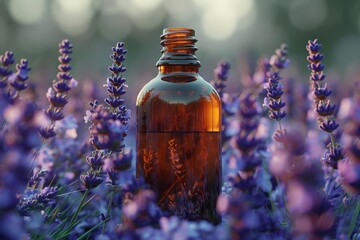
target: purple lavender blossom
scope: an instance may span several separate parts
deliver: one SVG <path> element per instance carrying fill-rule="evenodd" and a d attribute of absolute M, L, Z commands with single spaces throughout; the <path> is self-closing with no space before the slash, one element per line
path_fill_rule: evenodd
<path fill-rule="evenodd" d="M 20 63 L 16 64 L 16 72 L 14 72 L 9 68 L 14 64 L 13 53 L 8 51 L 4 53 L 6 54 L 0 56 L 0 93 L 2 98 L 9 104 L 14 104 L 19 97 L 19 93 L 27 88 L 28 84 L 26 83 L 30 69 L 28 66 L 28 61 L 25 59 L 20 59 Z"/>
<path fill-rule="evenodd" d="M 322 86 L 321 84 L 325 79 L 325 75 L 323 72 L 325 65 L 321 62 L 325 56 L 319 52 L 322 47 L 321 44 L 319 44 L 317 39 L 313 40 L 314 41 L 309 40 L 306 48 L 309 54 L 307 58 L 309 64 L 308 66 L 311 71 L 311 75 L 310 77 L 314 100 L 315 106 L 315 111 L 318 115 L 318 125 L 320 129 L 328 133 L 330 137 L 331 143 L 327 146 L 328 148 L 324 155 L 323 162 L 328 165 L 337 170 L 337 163 L 344 158 L 341 147 L 335 141 L 333 133 L 339 126 L 335 119 L 334 112 L 336 109 L 336 105 L 331 104 L 329 97 L 333 91 L 327 89 L 327 85 Z"/>
<path fill-rule="evenodd" d="M 60 63 L 58 67 L 59 72 L 58 72 L 56 81 L 55 79 L 53 85 L 48 91 L 47 96 L 48 102 L 50 103 L 49 107 L 44 112 L 50 122 L 46 127 L 42 127 L 39 131 L 40 135 L 45 139 L 53 138 L 56 134 L 54 128 L 55 122 L 60 120 L 64 118 L 63 109 L 68 102 L 68 93 L 70 89 L 77 86 L 76 80 L 72 77 L 70 73 L 71 67 L 69 64 L 71 60 L 70 54 L 72 53 L 72 49 L 73 47 L 69 40 L 65 39 L 59 45 L 59 51 L 61 55 L 58 59 Z"/>
<path fill-rule="evenodd" d="M 11 69 L 10 68 L 13 63 L 14 63 L 13 54 L 12 52 L 8 51 L 7 51 L 2 55 L 0 55 L 0 65 L 1 63 L 0 70 L 0 78 L 1 76 L 0 84 L 0 88 L 2 92 L 3 95 L 4 93 L 4 87 L 5 89 L 8 85 L 8 80 L 9 76 L 13 73 Z"/>
<path fill-rule="evenodd" d="M 225 82 L 226 82 L 229 74 L 230 68 L 231 66 L 229 62 L 223 60 L 219 62 L 214 70 L 214 80 L 210 82 L 214 87 L 219 95 L 221 100 L 222 110 L 222 137 L 223 145 L 224 145 L 226 141 L 230 139 L 230 137 L 228 133 L 230 127 L 229 126 L 229 121 L 228 117 L 234 115 L 234 103 L 235 101 L 233 97 L 224 91 L 224 89 L 226 86 Z"/>
<path fill-rule="evenodd" d="M 105 100 L 106 104 L 108 104 L 113 110 L 114 119 L 121 120 L 122 124 L 126 124 L 129 119 L 130 112 L 124 104 L 125 100 L 121 97 L 126 93 L 127 86 L 125 83 L 127 79 L 123 77 L 123 73 L 127 70 L 126 69 L 123 64 L 125 60 L 125 55 L 128 51 L 124 49 L 124 42 L 118 42 L 115 47 L 112 48 L 113 53 L 112 53 L 111 57 L 113 61 L 113 65 L 109 69 L 111 72 L 111 77 L 107 78 L 107 82 L 104 86 L 107 88 L 108 96 Z"/>
<path fill-rule="evenodd" d="M 281 44 L 280 48 L 276 50 L 274 55 L 272 55 L 269 62 L 271 66 L 276 68 L 279 70 L 286 68 L 290 65 L 290 61 L 287 57 L 288 53 L 288 48 L 286 44 Z"/>
<path fill-rule="evenodd" d="M 102 172 L 98 171 L 95 171 L 91 169 L 92 170 L 88 170 L 84 175 L 83 173 L 80 177 L 80 179 L 88 190 L 89 189 L 95 188 L 103 182 L 103 179 Z"/>
<path fill-rule="evenodd" d="M 217 91 L 221 99 L 223 98 L 223 91 L 226 86 L 225 83 L 228 77 L 230 68 L 231 66 L 229 62 L 225 61 L 220 61 L 214 70 L 214 74 L 215 80 L 211 82 Z"/>
<path fill-rule="evenodd" d="M 258 151 L 264 148 L 263 139 L 257 137 L 256 133 L 259 125 L 259 121 L 260 107 L 257 102 L 255 98 L 248 93 L 245 93 L 239 97 L 240 105 L 239 113 L 240 117 L 240 130 L 238 134 L 234 137 L 235 143 L 235 147 L 241 154 L 238 164 L 240 168 L 240 170 L 253 172 L 259 165 L 261 165 L 262 160 L 259 155 Z"/>
<path fill-rule="evenodd" d="M 282 109 L 285 107 L 286 103 L 282 101 L 283 87 L 282 83 L 280 82 L 281 76 L 280 78 L 279 72 L 290 64 L 290 60 L 287 58 L 288 52 L 286 44 L 282 44 L 279 49 L 276 50 L 274 55 L 270 58 L 270 62 L 271 68 L 267 75 L 267 82 L 265 86 L 267 93 L 266 97 L 264 99 L 264 105 L 270 110 L 269 117 L 274 120 L 278 121 L 279 127 L 279 131 L 283 134 L 283 130 L 281 124 L 281 120 L 286 116 L 286 112 Z"/>
<path fill-rule="evenodd" d="M 125 170 L 131 166 L 131 158 L 123 153 L 125 146 L 123 142 L 128 130 L 128 121 L 130 117 L 130 111 L 124 104 L 125 100 L 122 98 L 126 91 L 127 85 L 125 85 L 126 79 L 122 76 L 126 69 L 123 64 L 127 50 L 124 49 L 124 43 L 120 42 L 112 49 L 113 52 L 111 56 L 113 64 L 109 69 L 111 72 L 111 76 L 107 80 L 107 84 L 103 85 L 106 87 L 108 94 L 107 98 L 105 98 L 105 102 L 108 106 L 107 107 L 101 104 L 96 100 L 90 103 L 92 109 L 86 112 L 85 122 L 90 122 L 90 142 L 95 149 L 92 153 L 92 156 L 88 157 L 87 161 L 91 168 L 92 169 L 81 175 L 81 179 L 87 188 L 94 188 L 103 182 L 104 172 L 103 174 L 104 161 L 105 157 L 110 157 L 116 166 L 112 166 L 111 169 L 118 169 Z M 108 177 L 114 177 L 116 176 L 110 175 Z"/>

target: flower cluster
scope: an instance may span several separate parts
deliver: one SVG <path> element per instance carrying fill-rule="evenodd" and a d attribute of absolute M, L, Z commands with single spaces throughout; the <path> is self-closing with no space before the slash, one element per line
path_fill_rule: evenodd
<path fill-rule="evenodd" d="M 309 40 L 306 48 L 309 54 L 307 58 L 309 64 L 308 66 L 311 71 L 311 75 L 310 77 L 315 105 L 315 111 L 318 115 L 318 122 L 319 128 L 326 132 L 330 135 L 331 142 L 326 150 L 322 159 L 323 162 L 336 170 L 338 166 L 338 162 L 344 158 L 342 149 L 338 143 L 337 145 L 334 139 L 333 132 L 340 126 L 335 120 L 334 112 L 336 108 L 336 104 L 331 104 L 329 97 L 331 95 L 332 91 L 328 89 L 326 84 L 322 85 L 321 83 L 325 80 L 325 75 L 323 72 L 325 65 L 321 62 L 324 56 L 324 55 L 319 52 L 322 46 L 319 44 L 317 39 L 313 40 L 314 41 Z"/>
<path fill-rule="evenodd" d="M 264 104 L 270 111 L 269 117 L 279 122 L 279 130 L 282 134 L 283 132 L 280 121 L 286 116 L 286 112 L 282 109 L 287 105 L 281 99 L 283 92 L 282 88 L 283 88 L 282 84 L 280 81 L 281 78 L 279 74 L 280 71 L 288 66 L 290 62 L 287 58 L 288 53 L 286 44 L 282 44 L 280 48 L 276 50 L 274 55 L 270 58 L 270 62 L 271 68 L 267 75 L 267 82 L 265 85 L 265 89 L 267 90 L 267 94 L 264 100 Z"/>
<path fill-rule="evenodd" d="M 214 70 L 214 79 L 211 83 L 217 91 L 220 97 L 222 106 L 222 137 L 223 145 L 224 145 L 226 141 L 230 139 L 230 137 L 228 133 L 229 129 L 229 116 L 231 116 L 235 114 L 234 107 L 234 98 L 230 95 L 228 93 L 224 92 L 224 88 L 226 87 L 225 82 L 227 81 L 230 69 L 231 66 L 229 62 L 223 60 L 219 62 Z"/>
<path fill-rule="evenodd" d="M 263 141 L 264 140 L 257 136 L 257 132 L 259 124 L 260 107 L 258 103 L 254 97 L 249 93 L 245 93 L 239 97 L 240 105 L 239 112 L 240 118 L 240 122 L 239 131 L 235 138 L 235 148 L 241 153 L 241 157 L 238 163 L 241 171 L 252 172 L 260 165 L 262 161 L 259 151 L 264 147 Z"/>
<path fill-rule="evenodd" d="M 225 82 L 228 78 L 229 72 L 231 66 L 229 62 L 225 61 L 220 61 L 214 70 L 214 75 L 215 79 L 212 83 L 215 88 L 217 91 L 221 99 L 223 98 L 224 91 L 223 91 L 225 87 L 226 87 Z"/>
<path fill-rule="evenodd" d="M 73 47 L 69 40 L 65 39 L 59 45 L 59 51 L 61 55 L 58 59 L 60 63 L 58 67 L 59 71 L 57 75 L 57 79 L 53 81 L 53 85 L 51 89 L 50 87 L 46 95 L 49 103 L 50 103 L 49 107 L 44 112 L 47 117 L 50 121 L 49 125 L 40 129 L 39 134 L 45 139 L 53 138 L 56 134 L 54 128 L 55 122 L 60 120 L 64 118 L 63 109 L 68 102 L 68 93 L 70 89 L 76 87 L 77 83 L 75 79 L 71 76 L 70 72 L 71 68 L 70 63 L 71 59 L 70 55 Z"/>
<path fill-rule="evenodd" d="M 0 55 L 0 93 L 2 98 L 9 103 L 13 104 L 19 96 L 19 92 L 24 90 L 29 86 L 26 82 L 28 79 L 28 74 L 30 70 L 28 66 L 28 61 L 25 59 L 21 59 L 19 63 L 16 66 L 16 70 L 17 71 L 13 72 L 10 67 L 14 64 L 13 53 L 8 51 L 7 51 L 2 55 Z"/>
<path fill-rule="evenodd" d="M 87 173 L 81 175 L 81 180 L 87 188 L 94 188 L 103 182 L 103 169 L 105 156 L 111 161 L 111 162 L 106 170 L 112 174 L 108 175 L 115 178 L 116 174 L 113 170 L 125 170 L 131 166 L 131 159 L 129 154 L 124 154 L 124 146 L 123 142 L 128 130 L 128 121 L 130 117 L 130 111 L 124 104 L 124 100 L 122 97 L 126 92 L 127 85 L 125 83 L 127 79 L 122 76 L 126 69 L 123 64 L 127 50 L 124 49 L 124 43 L 120 42 L 112 49 L 113 52 L 111 56 L 113 63 L 109 69 L 112 75 L 107 80 L 107 84 L 103 85 L 107 88 L 108 95 L 104 102 L 109 106 L 107 107 L 101 104 L 96 100 L 89 105 L 93 108 L 88 111 L 84 122 L 91 122 L 90 131 L 90 142 L 95 149 L 91 156 L 86 159 L 91 168 Z"/>
<path fill-rule="evenodd" d="M 124 49 L 124 42 L 118 42 L 116 46 L 112 48 L 113 53 L 112 53 L 111 57 L 113 61 L 113 65 L 109 69 L 111 72 L 111 76 L 107 80 L 107 84 L 103 85 L 107 88 L 108 96 L 104 101 L 114 110 L 115 118 L 119 120 L 126 125 L 129 118 L 129 111 L 124 104 L 125 100 L 121 97 L 126 93 L 127 86 L 125 83 L 127 79 L 123 77 L 123 73 L 127 70 L 126 69 L 123 64 L 123 61 L 125 61 L 125 55 L 128 51 Z"/>
<path fill-rule="evenodd" d="M 71 45 L 67 40 L 60 44 L 60 59 L 59 74 L 47 96 L 51 106 L 45 111 L 52 117 L 50 127 L 42 129 L 43 133 L 54 137 L 40 148 L 35 162 L 28 161 L 29 155 L 40 145 L 41 137 L 38 133 L 43 119 L 35 101 L 20 97 L 20 92 L 27 86 L 28 61 L 21 61 L 12 73 L 13 55 L 10 51 L 0 57 L 0 113 L 4 121 L 0 128 L 0 239 L 45 238 L 56 239 L 285 239 L 358 239 L 360 226 L 360 89 L 355 86 L 355 97 L 343 99 L 338 114 L 336 107 L 329 102 L 331 91 L 323 84 L 325 77 L 320 44 L 315 40 L 308 43 L 310 75 L 315 110 L 320 120 L 320 128 L 330 135 L 331 141 L 322 157 L 323 166 L 314 156 L 312 147 L 323 144 L 322 136 L 312 132 L 294 131 L 288 126 L 287 131 L 277 130 L 273 136 L 276 141 L 271 144 L 271 137 L 268 133 L 271 128 L 257 101 L 261 97 L 260 86 L 266 85 L 266 106 L 270 109 L 272 118 L 280 121 L 285 113 L 282 86 L 278 72 L 289 65 L 286 46 L 282 45 L 270 59 L 263 58 L 252 76 L 248 75 L 249 85 L 244 84 L 242 93 L 234 97 L 223 91 L 230 66 L 227 62 L 220 62 L 214 73 L 218 81 L 215 86 L 222 98 L 226 136 L 222 154 L 224 179 L 223 192 L 218 199 L 216 209 L 222 216 L 222 222 L 215 226 L 204 220 L 195 222 L 188 219 L 187 213 L 201 214 L 195 206 L 202 198 L 195 197 L 202 184 L 197 184 L 183 195 L 183 204 L 173 205 L 175 217 L 159 210 L 161 203 L 142 178 L 136 180 L 131 167 L 133 152 L 129 149 L 125 149 L 124 140 L 128 133 L 130 112 L 125 105 L 124 95 L 127 89 L 124 64 L 126 51 L 123 43 L 118 43 L 112 50 L 110 71 L 111 75 L 106 82 L 107 95 L 103 104 L 96 100 L 90 104 L 91 108 L 86 114 L 85 121 L 91 123 L 89 136 L 78 136 L 78 129 L 84 127 L 74 116 L 62 114 L 64 106 L 76 99 L 69 99 L 68 92 L 75 83 L 69 72 Z M 179 164 L 179 153 L 171 140 L 167 148 L 177 181 L 189 172 Z M 339 127 L 334 117 L 335 113 L 344 127 L 335 143 L 335 128 Z M 295 86 L 290 84 L 288 93 L 294 93 Z M 288 114 L 289 120 L 299 121 Z M 304 84 L 301 89 L 309 89 Z M 307 140 L 302 136 L 310 136 Z"/>
<path fill-rule="evenodd" d="M 43 209 L 46 207 L 52 206 L 52 205 L 56 204 L 56 196 L 58 191 L 58 187 L 46 187 L 40 190 L 36 189 L 27 189 L 22 196 L 22 197 L 19 202 L 17 208 L 20 214 L 25 216 L 29 215 L 31 211 L 34 211 L 38 209 Z"/>

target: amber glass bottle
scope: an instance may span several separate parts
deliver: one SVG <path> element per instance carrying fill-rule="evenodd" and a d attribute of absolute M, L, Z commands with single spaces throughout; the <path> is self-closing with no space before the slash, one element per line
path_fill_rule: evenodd
<path fill-rule="evenodd" d="M 196 41 L 194 30 L 185 28 L 166 28 L 161 36 L 162 55 L 156 66 L 159 70 L 159 74 L 142 88 L 137 98 L 137 156 L 136 171 L 137 177 L 143 177 L 157 195 L 158 203 L 161 208 L 169 213 L 191 220 L 207 220 L 216 224 L 220 221 L 219 217 L 216 212 L 216 203 L 221 187 L 220 133 L 221 125 L 221 102 L 215 89 L 198 74 L 200 63 L 194 54 L 197 49 L 194 45 Z"/>

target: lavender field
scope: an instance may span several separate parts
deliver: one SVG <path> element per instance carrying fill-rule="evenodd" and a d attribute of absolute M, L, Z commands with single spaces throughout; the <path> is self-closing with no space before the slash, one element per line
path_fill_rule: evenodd
<path fill-rule="evenodd" d="M 0 16 L 0 30 L 8 33 L 0 36 L 0 239 L 174 239 L 178 240 L 203 239 L 345 239 L 360 239 L 360 75 L 356 34 L 342 33 L 347 36 L 336 45 L 331 32 L 323 30 L 331 27 L 325 19 L 336 5 L 318 1 L 312 8 L 318 10 L 316 14 L 309 13 L 313 26 L 297 16 L 297 9 L 304 10 L 307 6 L 294 1 L 288 6 L 290 23 L 297 31 L 292 38 L 273 27 L 273 34 L 255 30 L 260 17 L 250 23 L 246 43 L 239 42 L 242 50 L 248 49 L 248 54 L 233 55 L 239 31 L 248 31 L 232 29 L 230 6 L 241 6 L 230 0 L 211 7 L 224 6 L 217 11 L 207 8 L 202 25 L 192 24 L 181 18 L 165 17 L 152 29 L 145 30 L 147 15 L 136 23 L 140 13 L 132 13 L 136 8 L 149 14 L 155 10 L 174 14 L 165 1 L 150 1 L 145 6 L 134 0 L 128 15 L 120 17 L 123 23 L 127 17 L 133 18 L 138 34 L 127 33 L 125 25 L 118 28 L 109 21 L 101 20 L 102 13 L 111 15 L 111 4 L 96 4 L 92 1 L 81 0 L 83 7 L 57 1 L 53 4 L 65 14 L 82 10 L 88 4 L 92 17 L 92 23 L 99 21 L 98 31 L 102 37 L 91 37 L 90 27 L 79 34 L 81 16 L 72 24 L 54 14 L 54 18 L 63 30 L 52 34 L 43 46 L 38 46 L 29 38 L 28 46 L 21 39 L 21 32 L 44 24 L 35 20 L 36 11 L 25 15 L 24 0 L 10 0 L 9 4 L 1 3 Z M 222 109 L 221 153 L 222 175 L 222 188 L 215 208 L 222 220 L 216 225 L 206 221 L 191 221 L 168 213 L 160 208 L 156 195 L 142 177 L 136 177 L 136 115 L 135 98 L 141 87 L 156 74 L 155 62 L 160 55 L 160 45 L 151 50 L 143 46 L 159 40 L 160 28 L 170 23 L 189 24 L 196 30 L 199 26 L 199 58 L 203 65 L 201 74 L 213 85 L 221 99 Z M 249 0 L 240 5 L 249 12 L 238 12 L 237 22 L 263 10 L 258 2 Z M 229 13 L 223 29 L 210 21 L 219 10 Z M 199 0 L 191 3 L 199 11 L 205 3 Z M 47 6 L 44 1 L 36 0 L 36 6 Z M 121 10 L 122 1 L 112 2 Z M 19 27 L 11 21 L 16 21 L 26 27 Z M 54 36 L 62 41 L 54 45 Z M 13 35 L 18 37 L 13 42 L 8 39 Z M 195 9 L 189 18 L 196 19 Z M 343 22 L 333 28 L 340 29 Z M 223 35 L 212 34 L 216 30 Z M 97 20 L 96 11 L 101 15 Z M 115 30 L 124 34 L 114 34 Z"/>
<path fill-rule="evenodd" d="M 63 110 L 72 102 L 81 102 L 82 95 L 70 94 L 79 83 L 71 75 L 71 55 L 73 47 L 69 40 L 63 40 L 59 45 L 59 71 L 52 85 L 45 94 L 48 101 L 48 107 L 42 110 L 36 96 L 41 94 L 32 84 L 28 60 L 22 59 L 15 65 L 14 53 L 8 51 L 1 55 L 1 182 L 2 203 L 1 220 L 1 239 L 32 238 L 37 239 L 260 239 L 357 239 L 360 222 L 359 218 L 360 202 L 357 195 L 360 189 L 359 140 L 360 118 L 359 86 L 355 84 L 349 95 L 341 99 L 332 98 L 333 90 L 327 84 L 321 44 L 316 40 L 309 40 L 306 49 L 308 53 L 309 83 L 303 85 L 281 78 L 281 73 L 290 63 L 287 46 L 283 43 L 272 56 L 261 58 L 255 71 L 244 85 L 242 93 L 229 95 L 225 89 L 231 64 L 222 60 L 214 70 L 214 79 L 212 83 L 221 97 L 223 109 L 222 152 L 223 176 L 223 190 L 218 199 L 217 210 L 222 216 L 222 223 L 216 226 L 205 221 L 191 222 L 162 212 L 156 203 L 154 194 L 146 183 L 140 178 L 136 179 L 134 173 L 134 148 L 123 143 L 129 132 L 129 119 L 134 117 L 122 96 L 127 92 L 125 58 L 127 53 L 124 43 L 118 43 L 112 48 L 110 74 L 100 91 L 107 92 L 105 99 L 94 99 L 83 111 L 83 120 L 75 118 L 79 111 L 65 114 Z M 88 126 L 89 132 L 80 137 L 78 131 Z"/>

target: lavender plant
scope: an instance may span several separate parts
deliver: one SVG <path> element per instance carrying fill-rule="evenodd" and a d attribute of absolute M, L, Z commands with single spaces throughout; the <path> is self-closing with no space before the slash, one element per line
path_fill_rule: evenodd
<path fill-rule="evenodd" d="M 234 97 L 224 91 L 230 70 L 231 66 L 229 62 L 223 60 L 219 62 L 218 63 L 214 70 L 214 79 L 211 83 L 217 91 L 220 97 L 222 105 L 222 143 L 224 146 L 226 142 L 231 138 L 231 134 L 229 134 L 230 129 L 228 128 L 229 126 L 229 117 L 234 115 L 235 114 L 234 105 Z"/>
<path fill-rule="evenodd" d="M 64 108 L 70 101 L 69 92 L 77 83 L 70 74 L 70 66 L 72 46 L 66 39 L 59 46 L 61 55 L 58 75 L 47 95 L 50 106 L 45 112 L 49 125 L 38 130 L 43 119 L 35 102 L 22 97 L 21 93 L 27 86 L 29 69 L 27 60 L 21 60 L 16 69 L 12 69 L 15 61 L 10 51 L 0 57 L 0 108 L 1 118 L 5 123 L 0 130 L 0 239 L 150 239 L 357 239 L 360 235 L 360 197 L 360 144 L 359 89 L 355 88 L 355 97 L 344 99 L 339 109 L 329 101 L 332 93 L 325 83 L 323 56 L 320 52 L 321 46 L 316 39 L 307 44 L 312 96 L 320 130 L 329 135 L 330 140 L 321 159 L 323 172 L 319 161 L 313 160 L 303 133 L 290 129 L 284 130 L 282 124 L 285 115 L 283 95 L 284 90 L 280 78 L 280 71 L 289 65 L 286 45 L 282 45 L 270 59 L 262 57 L 254 74 L 250 74 L 241 94 L 233 96 L 225 92 L 225 83 L 229 75 L 230 63 L 221 61 L 214 71 L 214 85 L 221 95 L 223 103 L 223 134 L 227 141 L 223 152 L 224 178 L 223 194 L 218 199 L 217 210 L 224 218 L 217 227 L 205 221 L 194 222 L 162 212 L 153 193 L 142 179 L 135 178 L 131 164 L 133 158 L 131 149 L 125 149 L 124 140 L 128 133 L 130 112 L 125 104 L 126 84 L 124 63 L 126 52 L 123 43 L 119 43 L 112 49 L 110 75 L 105 84 L 107 95 L 103 103 L 97 100 L 90 102 L 91 109 L 86 113 L 85 121 L 91 124 L 88 140 L 81 139 L 77 134 L 81 123 L 73 116 L 63 114 Z M 181 186 L 185 169 L 180 165 L 176 142 L 170 141 L 167 149 L 179 189 L 190 186 Z M 265 106 L 270 110 L 270 117 L 279 122 L 279 128 L 273 136 L 276 142 L 271 142 L 267 122 L 257 101 L 261 97 L 260 86 L 266 86 Z M 196 210 L 196 203 L 203 197 L 195 197 L 198 189 L 190 188 L 185 192 L 188 209 L 176 209 L 185 218 L 187 213 Z M 27 158 L 41 143 L 41 139 L 49 139 L 38 152 L 34 167 Z M 150 149 L 147 153 L 148 168 L 159 158 Z M 322 145 L 321 135 L 316 135 L 314 141 Z M 338 121 L 334 118 L 338 109 Z"/>
<path fill-rule="evenodd" d="M 318 43 L 317 39 L 312 41 L 310 40 L 306 48 L 308 51 L 309 55 L 306 59 L 310 62 L 308 66 L 311 71 L 311 75 L 310 78 L 313 91 L 314 100 L 315 104 L 315 110 L 318 115 L 318 124 L 320 129 L 328 133 L 332 142 L 327 146 L 327 150 L 323 159 L 324 163 L 330 166 L 336 170 L 338 162 L 344 158 L 342 151 L 343 151 L 339 144 L 336 143 L 334 139 L 333 133 L 339 126 L 335 119 L 334 112 L 337 106 L 331 103 L 329 97 L 331 95 L 332 91 L 328 89 L 326 84 L 322 85 L 321 83 L 325 80 L 325 75 L 323 72 L 325 65 L 320 61 L 323 59 L 324 55 L 319 52 L 322 46 Z"/>
<path fill-rule="evenodd" d="M 59 51 L 61 55 L 59 58 L 60 63 L 58 67 L 59 71 L 57 75 L 57 79 L 53 81 L 53 85 L 51 89 L 50 87 L 46 95 L 48 100 L 50 104 L 48 108 L 44 112 L 46 116 L 50 122 L 47 127 L 42 127 L 39 132 L 43 139 L 48 139 L 53 137 L 56 135 L 55 130 L 55 122 L 56 122 L 64 118 L 63 109 L 68 102 L 68 93 L 70 89 L 77 86 L 77 81 L 71 76 L 70 72 L 71 68 L 70 63 L 71 59 L 70 55 L 73 47 L 69 40 L 65 39 L 59 45 Z"/>
<path fill-rule="evenodd" d="M 280 81 L 281 78 L 279 72 L 283 69 L 287 67 L 290 63 L 289 59 L 287 59 L 288 50 L 286 44 L 282 44 L 279 49 L 276 50 L 274 55 L 270 59 L 270 63 L 271 67 L 269 72 L 267 74 L 268 79 L 265 88 L 267 90 L 267 94 L 264 100 L 264 104 L 270 111 L 269 117 L 277 121 L 279 125 L 279 130 L 276 132 L 281 135 L 286 133 L 282 130 L 281 120 L 286 116 L 286 112 L 282 109 L 285 107 L 286 103 L 282 101 L 281 97 L 283 93 L 283 87 Z"/>

